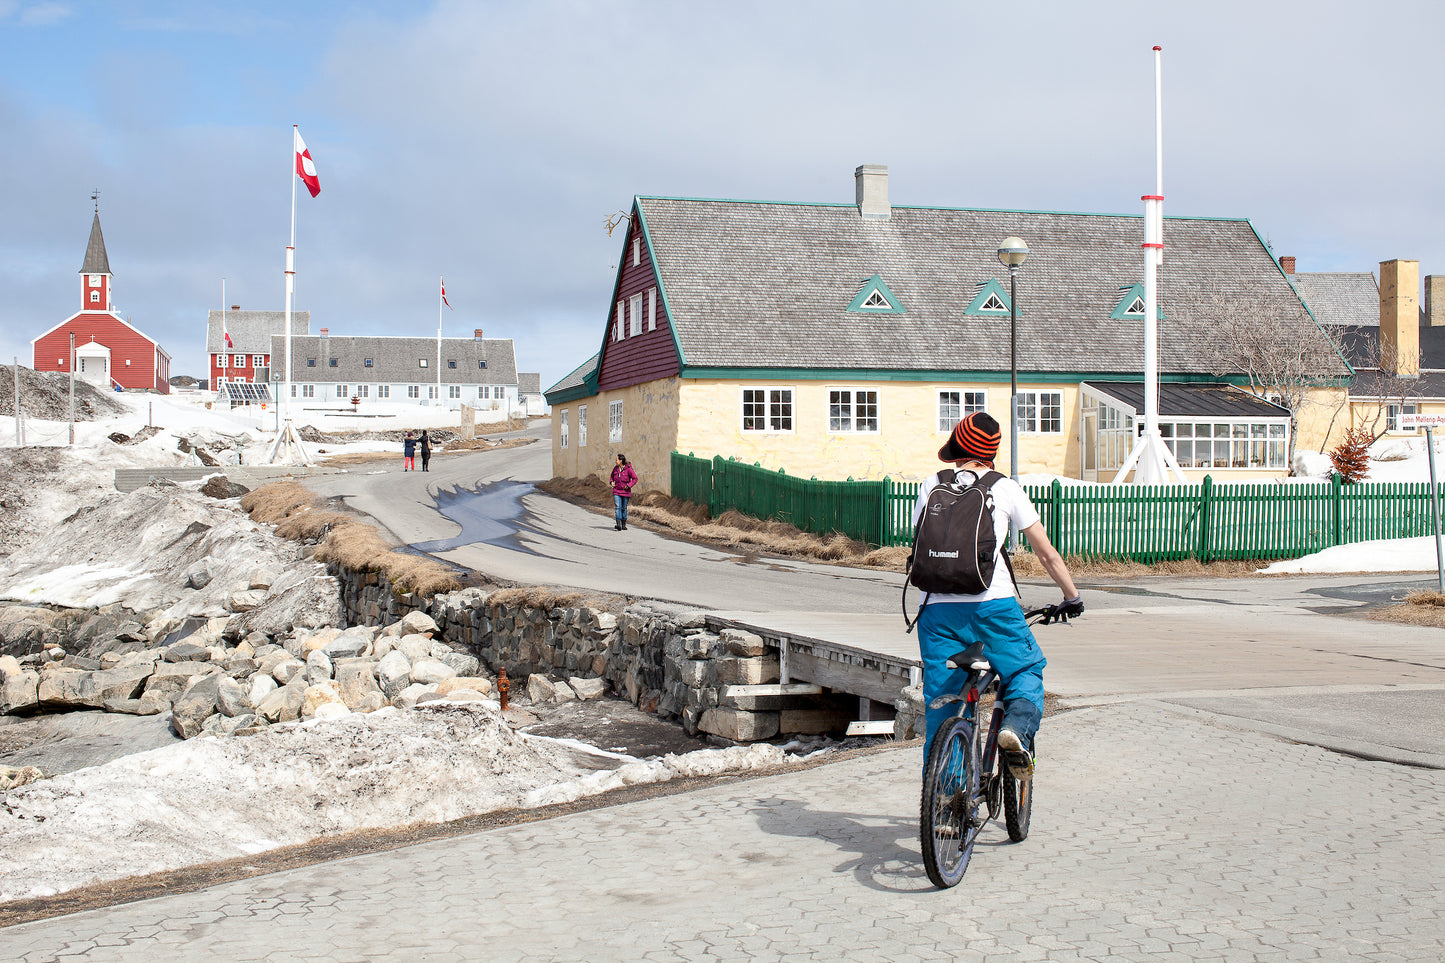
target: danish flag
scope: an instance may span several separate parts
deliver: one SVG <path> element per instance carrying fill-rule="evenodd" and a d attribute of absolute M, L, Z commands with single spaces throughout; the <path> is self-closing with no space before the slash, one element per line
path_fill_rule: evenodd
<path fill-rule="evenodd" d="M 296 158 L 295 165 L 297 174 L 302 180 L 313 198 L 320 194 L 319 178 L 312 158 L 299 132 L 299 127 L 293 124 L 294 145 Z"/>
<path fill-rule="evenodd" d="M 447 298 L 446 293 L 444 279 L 441 279 L 441 297 L 444 303 L 450 310 L 451 306 Z"/>

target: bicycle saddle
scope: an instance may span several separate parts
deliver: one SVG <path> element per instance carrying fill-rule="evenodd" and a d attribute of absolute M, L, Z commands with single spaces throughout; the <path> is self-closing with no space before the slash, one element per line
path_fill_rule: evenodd
<path fill-rule="evenodd" d="M 970 670 L 974 669 L 985 670 L 991 667 L 984 654 L 984 643 L 976 642 L 964 650 L 955 654 L 947 659 L 947 665 L 952 668 Z"/>

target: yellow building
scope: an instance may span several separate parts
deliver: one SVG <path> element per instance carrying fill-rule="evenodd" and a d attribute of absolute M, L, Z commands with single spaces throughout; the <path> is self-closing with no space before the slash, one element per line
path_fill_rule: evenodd
<path fill-rule="evenodd" d="M 959 417 L 986 409 L 1005 426 L 999 466 L 1011 462 L 1008 426 L 1012 371 L 1018 379 L 1018 471 L 1110 481 L 1132 444 L 1142 414 L 1143 304 L 1141 216 L 896 207 L 888 203 L 887 168 L 866 164 L 855 171 L 855 204 L 800 204 L 651 197 L 635 199 L 600 350 L 545 393 L 553 411 L 554 475 L 607 474 L 619 450 L 637 466 L 642 488 L 669 489 L 670 452 L 731 456 L 804 477 L 918 479 L 938 469 L 936 452 Z M 1286 472 L 1292 413 L 1248 391 L 1244 377 L 1220 377 L 1211 336 L 1217 317 L 1242 314 L 1297 339 L 1321 339 L 1323 334 L 1248 221 L 1173 217 L 1165 221 L 1166 265 L 1160 300 L 1161 431 L 1191 477 L 1273 477 Z M 995 255 L 1000 241 L 1009 234 L 1024 238 L 1031 252 L 1013 282 Z M 1318 377 L 1327 393 L 1351 371 L 1338 356 Z M 1329 426 L 1303 420 L 1296 429 L 1303 445 Z"/>

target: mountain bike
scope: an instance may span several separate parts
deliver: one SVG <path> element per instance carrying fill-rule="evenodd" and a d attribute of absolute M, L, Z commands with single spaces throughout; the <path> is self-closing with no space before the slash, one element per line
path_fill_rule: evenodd
<path fill-rule="evenodd" d="M 929 709 L 957 703 L 960 708 L 937 729 L 925 767 L 920 808 L 920 841 L 925 868 L 931 881 L 941 889 L 958 885 L 968 867 L 976 841 L 986 823 L 1002 811 L 1010 840 L 1017 843 L 1027 838 L 1033 801 L 1033 780 L 1015 778 L 996 743 L 1004 712 L 1002 691 L 996 691 L 988 728 L 982 731 L 979 716 L 980 702 L 991 688 L 1000 689 L 999 677 L 984 655 L 984 643 L 978 642 L 948 659 L 948 666 L 969 671 L 958 694 L 934 698 Z M 1052 606 L 1024 613 L 1029 625 L 1068 620 Z"/>

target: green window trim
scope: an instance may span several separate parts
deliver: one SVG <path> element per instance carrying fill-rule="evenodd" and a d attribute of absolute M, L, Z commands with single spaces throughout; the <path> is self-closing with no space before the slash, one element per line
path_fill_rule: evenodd
<path fill-rule="evenodd" d="M 979 283 L 979 292 L 964 310 L 965 315 L 997 317 L 1009 316 L 1011 312 L 1011 303 L 1008 293 L 997 279 L 992 278 Z M 995 300 L 1000 307 L 985 307 Z"/>
<path fill-rule="evenodd" d="M 875 274 L 865 282 L 846 308 L 849 312 L 869 314 L 889 314 L 900 315 L 906 313 L 905 307 L 889 288 L 879 275 Z"/>

